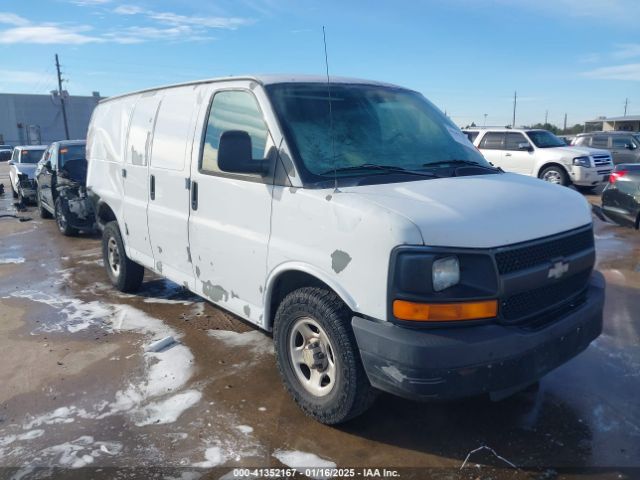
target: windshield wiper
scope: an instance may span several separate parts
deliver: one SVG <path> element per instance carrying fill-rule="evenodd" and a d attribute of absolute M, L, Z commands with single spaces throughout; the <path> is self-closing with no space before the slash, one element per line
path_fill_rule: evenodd
<path fill-rule="evenodd" d="M 360 170 L 376 170 L 390 172 L 396 172 L 408 174 L 433 178 L 439 178 L 439 176 L 433 173 L 410 170 L 397 166 L 366 163 L 358 165 L 341 167 L 335 169 L 331 169 L 321 173 L 321 175 L 329 175 L 335 172 L 344 172 Z"/>
<path fill-rule="evenodd" d="M 480 163 L 468 160 L 463 160 L 456 159 L 452 160 L 446 160 L 426 163 L 421 166 L 426 167 L 448 165 L 450 164 L 455 165 L 469 165 L 482 167 L 487 168 L 492 168 L 481 164 Z"/>

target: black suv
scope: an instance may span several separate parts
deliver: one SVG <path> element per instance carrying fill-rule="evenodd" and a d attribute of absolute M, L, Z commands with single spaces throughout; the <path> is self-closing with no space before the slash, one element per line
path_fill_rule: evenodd
<path fill-rule="evenodd" d="M 35 173 L 37 185 L 37 202 L 41 218 L 49 218 L 55 216 L 59 230 L 66 236 L 75 235 L 81 230 L 86 231 L 95 229 L 95 217 L 92 205 L 86 194 L 87 163 L 85 150 L 86 142 L 81 140 L 54 142 L 48 147 L 39 163 Z"/>
<path fill-rule="evenodd" d="M 619 224 L 636 228 L 640 228 L 640 164 L 618 164 L 610 176 L 609 182 L 602 193 L 602 208 L 605 215 Z"/>
<path fill-rule="evenodd" d="M 640 163 L 640 133 L 617 131 L 612 131 L 608 132 L 593 132 L 578 134 L 571 144 L 573 145 L 604 149 L 610 152 L 614 164 L 629 163 Z"/>

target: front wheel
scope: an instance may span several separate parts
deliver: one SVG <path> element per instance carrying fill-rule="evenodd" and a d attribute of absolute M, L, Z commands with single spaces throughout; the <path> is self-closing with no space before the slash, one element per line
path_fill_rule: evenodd
<path fill-rule="evenodd" d="M 550 183 L 566 186 L 569 184 L 569 179 L 567 174 L 565 170 L 559 166 L 553 165 L 544 169 L 540 174 L 540 179 L 541 179 Z"/>
<path fill-rule="evenodd" d="M 287 389 L 304 412 L 318 421 L 327 424 L 338 424 L 360 415 L 373 403 L 376 391 L 371 387 L 361 362 L 354 334 L 350 325 L 352 313 L 334 292 L 319 288 L 305 287 L 288 294 L 278 307 L 274 324 L 274 338 L 278 368 Z"/>
<path fill-rule="evenodd" d="M 104 227 L 102 239 L 103 260 L 108 275 L 113 285 L 119 290 L 123 292 L 133 292 L 138 290 L 143 280 L 144 274 L 144 267 L 129 259 L 126 255 L 122 239 L 118 225 L 116 221 L 111 221 Z"/>
<path fill-rule="evenodd" d="M 55 217 L 58 228 L 61 233 L 66 236 L 74 236 L 78 234 L 78 230 L 74 228 L 69 225 L 68 216 L 68 211 L 66 207 L 63 202 L 61 197 L 58 197 L 55 203 Z"/>

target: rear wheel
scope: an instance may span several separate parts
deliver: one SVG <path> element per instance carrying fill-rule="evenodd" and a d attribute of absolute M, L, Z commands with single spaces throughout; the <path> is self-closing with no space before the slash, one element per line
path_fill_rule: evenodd
<path fill-rule="evenodd" d="M 61 197 L 58 197 L 55 204 L 55 215 L 56 221 L 58 228 L 63 235 L 68 236 L 74 236 L 78 234 L 78 230 L 74 228 L 69 225 L 68 214 L 68 210 Z"/>
<path fill-rule="evenodd" d="M 116 221 L 111 221 L 105 225 L 102 239 L 103 259 L 107 273 L 113 285 L 119 290 L 123 292 L 132 292 L 138 290 L 143 280 L 144 274 L 144 267 L 129 259 L 126 255 L 122 239 L 118 225 Z"/>
<path fill-rule="evenodd" d="M 336 424 L 344 422 L 363 413 L 374 401 L 376 391 L 371 387 L 361 362 L 354 334 L 350 326 L 351 312 L 334 292 L 320 288 L 305 287 L 288 294 L 278 308 L 274 325 L 274 338 L 278 368 L 288 391 L 306 414 L 325 424 Z"/>
<path fill-rule="evenodd" d="M 540 174 L 539 178 L 550 183 L 566 186 L 569 184 L 568 176 L 565 170 L 560 166 L 556 165 L 552 165 L 545 168 Z"/>

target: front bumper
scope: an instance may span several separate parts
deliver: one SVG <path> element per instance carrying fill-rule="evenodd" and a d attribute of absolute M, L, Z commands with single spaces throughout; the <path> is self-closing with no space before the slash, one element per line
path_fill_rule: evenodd
<path fill-rule="evenodd" d="M 572 183 L 583 186 L 595 186 L 608 181 L 609 176 L 613 168 L 613 165 L 604 165 L 597 167 L 587 167 L 573 166 L 570 171 L 570 175 Z"/>
<path fill-rule="evenodd" d="M 492 324 L 431 329 L 406 328 L 387 322 L 376 322 L 353 316 L 352 324 L 365 369 L 372 386 L 403 397 L 414 399 L 451 399 L 516 389 L 529 385 L 583 351 L 601 333 L 605 286 L 602 274 L 594 273 L 584 303 L 539 330 L 529 331 L 521 327 Z"/>

